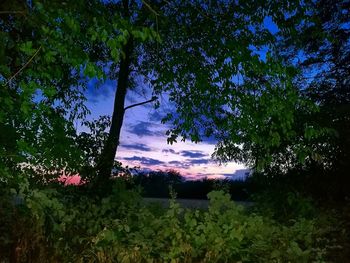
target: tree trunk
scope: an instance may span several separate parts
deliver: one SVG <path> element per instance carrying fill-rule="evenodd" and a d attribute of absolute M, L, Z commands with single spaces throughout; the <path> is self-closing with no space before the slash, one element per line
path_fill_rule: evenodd
<path fill-rule="evenodd" d="M 112 118 L 111 126 L 108 138 L 105 144 L 98 164 L 97 165 L 97 181 L 107 181 L 111 175 L 111 171 L 113 167 L 115 155 L 119 144 L 119 139 L 125 111 L 124 106 L 128 85 L 130 73 L 131 55 L 133 51 L 133 39 L 131 35 L 122 50 L 125 56 L 122 56 L 120 63 L 119 71 L 117 88 L 115 96 L 113 113 Z"/>

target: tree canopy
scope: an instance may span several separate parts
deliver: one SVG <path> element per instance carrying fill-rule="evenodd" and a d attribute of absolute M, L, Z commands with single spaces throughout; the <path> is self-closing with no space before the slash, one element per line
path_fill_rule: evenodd
<path fill-rule="evenodd" d="M 163 121 L 172 125 L 168 132 L 168 143 L 174 143 L 178 138 L 198 142 L 212 136 L 217 142 L 214 157 L 222 162 L 233 161 L 242 162 L 255 169 L 278 168 L 281 173 L 303 165 L 318 164 L 323 167 L 330 163 L 347 169 L 348 141 L 342 142 L 348 135 L 349 101 L 348 82 L 349 41 L 348 4 L 342 1 L 264 1 L 186 1 L 88 1 L 62 2 L 38 0 L 30 2 L 4 1 L 1 5 L 0 21 L 1 35 L 0 71 L 1 91 L 1 156 L 3 169 L 17 169 L 19 163 L 29 163 L 36 169 L 42 168 L 46 171 L 61 171 L 65 169 L 102 178 L 109 178 L 113 167 L 125 111 L 132 107 L 149 103 L 159 106 L 159 98 L 163 96 L 173 103 L 174 111 L 168 113 Z M 95 124 L 84 121 L 89 111 L 85 106 L 87 84 L 92 77 L 100 84 L 109 78 L 117 81 L 114 109 L 112 119 L 103 118 Z M 132 105 L 125 105 L 125 95 L 137 87 L 136 77 L 141 77 L 148 86 L 149 99 Z M 78 134 L 73 123 L 78 119 L 91 128 L 93 134 Z"/>

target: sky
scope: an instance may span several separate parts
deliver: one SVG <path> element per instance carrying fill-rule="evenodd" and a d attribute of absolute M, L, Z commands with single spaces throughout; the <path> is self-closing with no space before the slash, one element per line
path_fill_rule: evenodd
<path fill-rule="evenodd" d="M 232 162 L 220 165 L 211 159 L 215 146 L 215 141 L 209 140 L 196 144 L 189 141 L 181 142 L 180 140 L 172 145 L 167 144 L 167 137 L 164 133 L 170 128 L 166 124 L 162 124 L 161 121 L 165 114 L 173 111 L 173 107 L 169 103 L 166 96 L 160 99 L 161 105 L 159 109 L 155 110 L 152 104 L 147 104 L 129 109 L 125 112 L 124 121 L 121 132 L 120 143 L 115 158 L 125 166 L 133 167 L 137 166 L 144 170 L 164 170 L 173 169 L 177 171 L 188 180 L 198 180 L 206 178 L 226 178 L 236 180 L 244 179 L 249 169 L 242 164 Z M 116 83 L 115 81 L 108 80 L 96 90 L 96 81 L 91 80 L 88 86 L 87 99 L 87 105 L 92 114 L 87 119 L 96 119 L 102 115 L 112 115 Z M 132 104 L 148 100 L 152 97 L 145 91 L 148 87 L 142 87 L 143 84 L 141 80 L 138 85 L 140 88 L 135 91 L 128 91 L 125 107 Z M 274 34 L 278 31 L 278 27 L 275 25 L 270 17 L 266 17 L 263 22 L 265 27 Z M 252 46 L 252 52 L 259 54 L 264 61 L 267 50 L 255 50 Z"/>
<path fill-rule="evenodd" d="M 171 106 L 165 97 L 161 101 L 161 106 L 156 111 L 151 103 L 131 108 L 126 111 L 122 128 L 119 146 L 116 155 L 116 159 L 126 166 L 132 167 L 137 166 L 144 170 L 164 170 L 173 169 L 177 171 L 188 180 L 198 180 L 206 178 L 226 178 L 236 180 L 243 179 L 248 171 L 244 165 L 233 162 L 221 165 L 211 159 L 211 156 L 214 151 L 215 141 L 210 140 L 195 144 L 189 141 L 183 142 L 179 141 L 171 145 L 167 143 L 167 137 L 165 133 L 170 126 L 161 123 L 162 117 L 171 110 Z M 87 98 L 87 106 L 90 110 L 91 114 L 88 119 L 95 119 L 102 115 L 111 115 L 113 110 L 114 97 L 116 86 L 116 82 L 112 81 L 108 81 L 98 89 L 94 87 L 95 81 L 90 82 Z M 141 92 L 136 92 L 128 91 L 125 107 L 131 104 L 147 100 L 151 97 Z"/>

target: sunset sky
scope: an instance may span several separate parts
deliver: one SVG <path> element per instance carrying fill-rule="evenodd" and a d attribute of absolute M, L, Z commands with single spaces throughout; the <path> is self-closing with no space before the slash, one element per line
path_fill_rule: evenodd
<path fill-rule="evenodd" d="M 242 164 L 233 163 L 229 163 L 225 165 L 220 165 L 211 159 L 211 155 L 214 151 L 215 141 L 211 140 L 206 141 L 196 144 L 189 141 L 174 143 L 173 145 L 167 144 L 167 137 L 165 133 L 168 128 L 166 124 L 161 124 L 161 119 L 166 113 L 171 111 L 172 108 L 165 96 L 161 99 L 161 107 L 155 110 L 152 104 L 147 104 L 129 109 L 126 112 L 120 140 L 120 145 L 116 155 L 116 159 L 125 165 L 134 166 L 140 166 L 141 169 L 159 170 L 175 169 L 188 179 L 217 178 L 225 178 L 238 179 L 242 178 L 247 170 Z M 112 113 L 116 83 L 112 81 L 108 81 L 98 89 L 94 88 L 95 81 L 91 81 L 88 96 L 88 101 L 87 105 L 91 112 L 90 119 L 97 118 L 101 115 L 111 115 Z M 129 90 L 127 98 L 126 106 L 135 103 L 144 101 L 149 99 L 150 95 L 141 95 Z"/>
<path fill-rule="evenodd" d="M 141 169 L 158 170 L 175 169 L 188 179 L 217 178 L 222 178 L 239 179 L 244 178 L 245 174 L 248 170 L 244 165 L 232 162 L 222 165 L 220 165 L 212 160 L 211 156 L 214 151 L 215 141 L 211 140 L 207 140 L 197 144 L 188 141 L 184 142 L 179 141 L 171 145 L 167 144 L 167 136 L 164 134 L 169 127 L 161 122 L 162 117 L 167 113 L 174 111 L 174 107 L 170 105 L 166 95 L 160 98 L 161 106 L 156 111 L 151 103 L 129 109 L 126 112 L 122 129 L 120 141 L 120 146 L 116 154 L 116 159 L 125 165 L 134 166 L 140 166 Z M 95 119 L 102 115 L 110 115 L 112 114 L 116 85 L 115 81 L 108 80 L 97 89 L 97 82 L 91 79 L 87 95 L 88 102 L 87 105 L 91 112 L 89 119 Z M 127 97 L 126 106 L 136 103 L 145 101 L 151 99 L 150 89 L 146 87 L 142 80 L 136 80 L 137 88 L 133 91 L 128 92 Z M 272 33 L 278 32 L 278 28 L 272 21 L 271 17 L 266 17 L 264 21 L 264 26 Z M 264 60 L 267 50 L 256 50 L 252 47 L 252 53 L 259 54 L 260 58 Z"/>

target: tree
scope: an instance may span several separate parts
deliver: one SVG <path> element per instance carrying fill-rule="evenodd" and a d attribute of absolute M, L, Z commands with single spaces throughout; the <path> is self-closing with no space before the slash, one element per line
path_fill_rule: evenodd
<path fill-rule="evenodd" d="M 281 17 L 299 7 L 297 1 L 288 1 L 284 4 L 274 1 L 263 3 L 256 1 L 247 1 L 239 4 L 229 1 L 212 1 L 208 3 L 176 3 L 166 12 L 173 19 L 167 21 L 166 32 L 160 34 L 164 41 L 157 56 L 150 56 L 146 62 L 153 62 L 156 74 L 153 81 L 157 92 L 166 91 L 176 106 L 176 113 L 168 115 L 163 121 L 172 123 L 173 127 L 168 133 L 170 143 L 175 142 L 177 137 L 197 142 L 208 136 L 214 136 L 218 141 L 214 156 L 224 162 L 233 160 L 243 162 L 255 168 L 262 168 L 275 161 L 277 156 L 282 155 L 287 148 L 290 160 L 301 160 L 308 140 L 307 136 L 312 133 L 314 137 L 325 133 L 311 126 L 303 125 L 297 128 L 295 124 L 299 112 L 312 112 L 316 110 L 313 103 L 303 98 L 298 87 L 291 81 L 299 72 L 293 64 L 285 64 L 276 52 L 275 46 L 279 37 L 268 29 L 266 22 L 267 17 Z M 176 22 L 176 29 L 170 26 Z M 305 153 L 311 155 L 310 151 Z"/>
<path fill-rule="evenodd" d="M 309 134 L 317 134 L 315 127 L 303 125 L 296 130 L 294 125 L 298 112 L 313 111 L 313 104 L 300 97 L 300 92 L 292 81 L 298 72 L 293 65 L 286 65 L 275 51 L 275 44 L 279 39 L 265 26 L 267 17 L 282 17 L 300 7 L 296 1 L 287 1 L 282 5 L 277 1 L 260 2 L 251 0 L 240 4 L 235 1 L 151 1 L 92 1 L 86 4 L 82 0 L 71 3 L 42 1 L 37 0 L 31 6 L 25 5 L 31 21 L 23 28 L 25 21 L 13 14 L 9 15 L 1 25 L 8 43 L 20 40 L 24 43 L 19 51 L 8 44 L 6 48 L 10 51 L 4 57 L 10 61 L 17 54 L 22 54 L 21 66 L 30 61 L 31 68 L 21 69 L 11 77 L 10 72 L 16 72 L 9 61 L 6 65 L 7 72 L 1 75 L 7 88 L 6 92 L 13 90 L 23 98 L 29 92 L 26 104 L 38 107 L 38 115 L 42 116 L 42 107 L 47 107 L 49 117 L 53 111 L 62 122 L 70 112 L 71 116 L 67 124 L 71 131 L 74 117 L 83 117 L 87 110 L 83 107 L 84 93 L 88 78 L 96 77 L 102 81 L 107 78 L 118 80 L 110 131 L 96 164 L 97 181 L 105 181 L 110 177 L 125 112 L 129 108 L 151 102 L 158 104 L 155 97 L 166 94 L 175 107 L 177 112 L 168 114 L 162 121 L 173 123 L 173 128 L 168 132 L 170 144 L 178 137 L 198 142 L 207 136 L 214 136 L 218 141 L 215 156 L 223 161 L 233 160 L 245 162 L 254 167 L 263 167 L 272 161 L 273 157 L 282 153 L 281 149 L 286 148 L 294 159 L 302 152 L 300 148 Z M 125 94 L 135 87 L 134 76 L 141 76 L 151 84 L 151 99 L 125 107 Z M 40 137 L 54 130 L 50 122 L 40 119 L 40 127 L 31 125 L 33 136 Z M 33 94 L 36 89 L 41 90 L 44 95 L 41 103 L 33 102 Z M 16 130 L 21 126 L 10 124 L 11 116 L 7 115 L 6 124 Z M 37 145 L 31 136 L 24 136 L 28 142 Z M 46 156 L 44 152 L 30 156 Z"/>
<path fill-rule="evenodd" d="M 350 183 L 348 174 L 350 153 L 350 128 L 349 124 L 350 116 L 350 91 L 349 87 L 350 81 L 350 34 L 349 25 L 350 19 L 349 15 L 350 5 L 349 1 L 320 1 L 306 1 L 302 9 L 284 21 L 286 30 L 280 33 L 283 40 L 280 44 L 281 54 L 288 63 L 293 63 L 302 70 L 301 75 L 294 82 L 303 89 L 303 95 L 318 105 L 319 110 L 313 114 L 304 116 L 299 120 L 314 126 L 324 127 L 331 131 L 320 138 L 313 140 L 309 147 L 321 153 L 322 158 L 320 163 L 309 163 L 307 171 L 316 175 L 318 182 L 323 182 L 325 186 L 321 192 L 322 196 L 326 192 L 345 197 L 348 193 L 348 187 Z M 326 174 L 321 181 L 319 174 Z"/>
<path fill-rule="evenodd" d="M 124 56 L 119 64 L 119 76 L 110 136 L 106 144 L 99 165 L 99 176 L 109 177 L 115 153 L 117 149 L 120 131 L 123 119 L 125 94 L 128 89 L 128 83 L 132 78 L 130 68 L 146 79 L 148 78 L 153 86 L 152 94 L 158 96 L 165 93 L 176 106 L 176 114 L 169 113 L 163 121 L 172 121 L 173 127 L 168 133 L 170 143 L 174 142 L 178 136 L 197 142 L 206 136 L 213 136 L 219 141 L 215 155 L 223 161 L 234 160 L 248 163 L 256 167 L 261 167 L 272 161 L 272 155 L 286 143 L 290 143 L 298 136 L 304 137 L 306 130 L 314 131 L 313 127 L 302 127 L 300 136 L 293 129 L 296 111 L 312 111 L 312 104 L 305 102 L 301 97 L 297 87 L 293 86 L 291 80 L 297 72 L 293 66 L 285 66 L 279 58 L 274 55 L 273 47 L 277 39 L 263 24 L 267 16 L 281 16 L 286 12 L 294 9 L 297 5 L 292 1 L 284 6 L 272 1 L 263 4 L 253 1 L 238 4 L 234 1 L 213 1 L 206 3 L 198 1 L 155 1 L 150 4 L 144 1 L 137 6 L 134 1 L 123 1 L 124 17 L 135 28 L 141 25 L 146 25 L 160 35 L 161 43 L 137 40 L 130 36 L 123 48 Z M 299 154 L 298 149 L 292 149 L 294 155 Z M 267 47 L 268 51 L 262 54 Z"/>
<path fill-rule="evenodd" d="M 141 186 L 143 194 L 148 197 L 169 197 L 169 187 L 173 188 L 179 185 L 184 182 L 184 177 L 178 172 L 174 170 L 166 170 L 164 171 L 159 170 L 155 171 L 145 172 L 140 171 L 134 175 L 133 180 L 135 184 Z"/>
<path fill-rule="evenodd" d="M 156 38 L 157 34 L 150 28 L 140 25 L 135 28 L 129 20 L 129 1 L 90 1 L 87 5 L 84 0 L 72 3 L 39 0 L 31 2 L 23 2 L 14 6 L 12 1 L 2 2 L 1 24 L 4 52 L 0 54 L 2 62 L 1 71 L 3 107 L 1 111 L 3 118 L 1 125 L 8 133 L 2 139 L 5 146 L 2 156 L 7 163 L 13 160 L 13 167 L 17 167 L 19 162 L 33 163 L 36 169 L 42 167 L 47 171 L 61 171 L 68 168 L 78 171 L 85 157 L 80 154 L 89 154 L 80 136 L 76 138 L 73 121 L 77 119 L 84 120 L 88 110 L 84 105 L 88 80 L 95 77 L 102 82 L 107 78 L 118 78 L 118 87 L 114 112 L 109 137 L 98 162 L 99 174 L 109 177 L 111 172 L 124 114 L 124 102 L 129 80 L 129 69 L 134 40 L 141 42 Z M 136 8 L 139 3 L 131 2 L 130 7 Z M 9 146 L 14 148 L 14 153 L 9 155 Z M 10 142 L 5 145 L 6 138 L 13 138 Z M 21 160 L 14 160 L 13 156 L 21 156 Z M 16 147 L 17 141 L 20 141 L 21 147 Z M 19 120 L 14 122 L 14 116 Z M 20 113 L 15 109 L 20 108 Z"/>
<path fill-rule="evenodd" d="M 76 144 L 76 132 L 72 120 L 83 119 L 89 111 L 84 105 L 87 82 L 86 76 L 104 78 L 103 65 L 103 52 L 106 50 L 98 47 L 105 45 L 105 38 L 115 25 L 100 28 L 105 21 L 100 15 L 105 5 L 98 1 L 75 1 L 70 3 L 40 0 L 36 1 L 3 1 L 1 5 L 0 22 L 1 36 L 0 71 L 1 99 L 0 118 L 1 136 L 1 164 L 2 172 L 9 169 L 13 172 L 19 168 L 18 163 L 30 164 L 29 168 L 35 173 L 41 169 L 39 180 L 44 179 L 42 174 L 51 174 L 57 177 L 64 170 L 78 171 L 81 160 L 81 153 Z M 118 42 L 112 52 L 116 56 L 120 54 L 116 51 Z M 97 22 L 96 17 L 100 18 Z"/>

